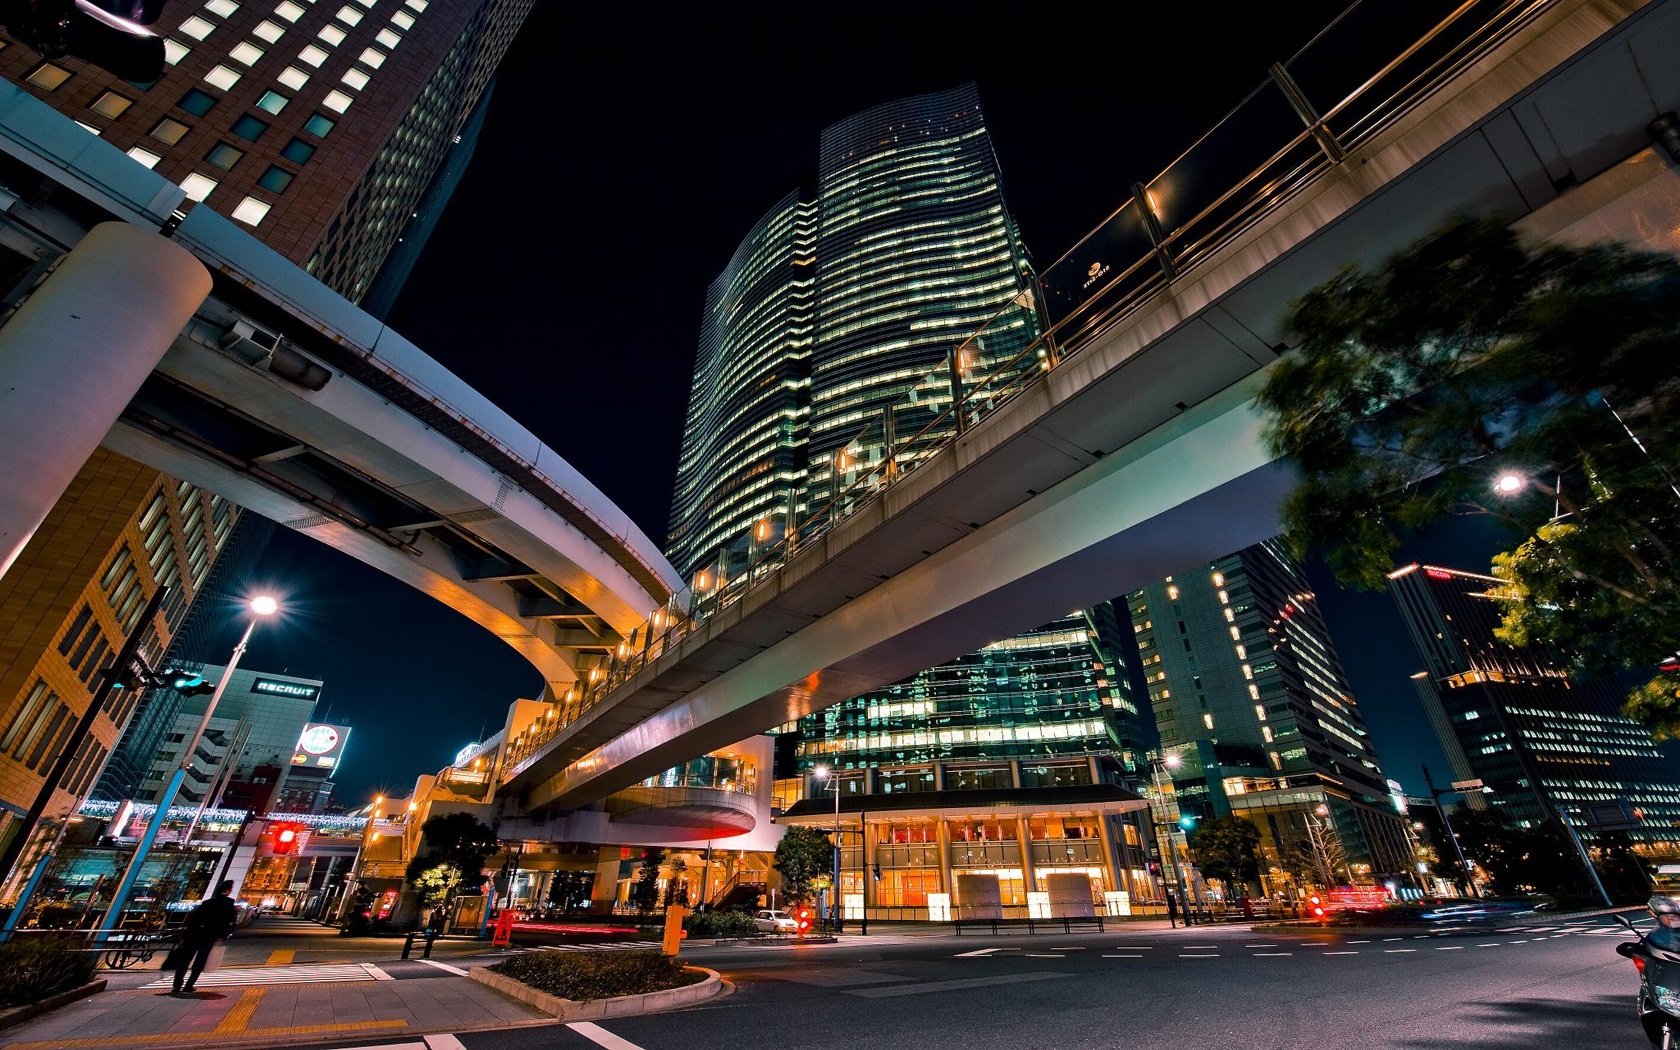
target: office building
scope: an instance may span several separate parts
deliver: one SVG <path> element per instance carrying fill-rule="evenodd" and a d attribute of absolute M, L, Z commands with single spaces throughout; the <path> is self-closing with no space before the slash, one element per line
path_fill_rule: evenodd
<path fill-rule="evenodd" d="M 159 587 L 171 588 L 140 655 L 154 666 L 161 660 L 242 512 L 235 505 L 102 449 L 95 452 L 13 565 L 0 579 L 0 809 L 5 813 L 0 840 L 10 839 L 42 789 L 53 758 L 61 750 L 100 686 L 99 675 L 139 625 L 146 606 Z M 92 723 L 89 736 L 74 750 L 71 763 L 16 871 L 23 871 L 90 790 L 132 714 L 139 690 L 115 690 Z"/>
<path fill-rule="evenodd" d="M 153 29 L 165 39 L 168 64 L 161 79 L 136 85 L 73 57 L 46 58 L 0 33 L 0 73 L 143 164 L 181 184 L 193 205 L 214 208 L 354 302 L 364 295 L 411 224 L 430 220 L 452 184 L 438 175 L 533 0 L 395 0 L 316 4 L 285 0 L 177 0 L 166 5 Z M 91 698 L 94 675 L 120 645 L 135 594 L 142 604 L 160 582 L 180 583 L 145 656 L 155 666 L 224 543 L 239 509 L 120 456 L 99 451 L 0 583 L 0 725 L 18 727 L 0 758 L 0 805 L 8 814 L 0 839 L 11 834 L 41 785 L 47 757 Z M 133 712 L 133 695 L 113 700 L 48 813 L 53 820 L 71 812 L 88 791 Z M 165 696 L 139 727 L 129 755 L 114 769 L 109 798 L 138 783 L 177 709 Z M 21 296 L 39 275 L 32 259 L 0 278 L 7 296 Z M 296 735 L 272 749 L 283 772 Z M 125 590 L 107 593 L 107 566 Z"/>
<path fill-rule="evenodd" d="M 334 777 L 346 753 L 351 726 L 311 722 L 305 724 L 295 744 L 285 785 L 280 791 L 273 808 L 277 811 L 316 814 L 331 812 Z"/>
<path fill-rule="evenodd" d="M 219 701 L 215 715 L 243 723 L 246 732 L 244 747 L 233 764 L 227 791 L 237 795 L 255 788 L 276 801 L 284 791 L 305 726 L 311 722 L 323 683 L 318 680 L 239 667 L 233 672 Z M 208 696 L 188 697 L 183 705 L 182 717 L 201 717 L 208 703 Z M 222 666 L 206 665 L 199 671 L 208 682 L 219 682 L 226 673 Z"/>
<path fill-rule="evenodd" d="M 843 120 L 821 133 L 816 199 L 789 193 L 751 230 L 708 292 L 671 519 L 672 561 L 705 589 L 742 572 L 760 550 L 808 523 L 863 470 L 881 469 L 889 405 L 895 434 L 953 427 L 949 362 L 955 348 L 985 328 L 964 350 L 965 375 L 1023 353 L 1038 331 L 1024 254 L 1004 203 L 1000 177 L 974 84 L 890 103 Z M 1143 737 L 1121 654 L 1118 620 L 1107 605 L 1080 612 L 802 720 L 798 760 L 805 769 L 823 763 L 845 770 L 917 766 L 920 778 L 881 781 L 911 791 L 937 787 L 935 764 L 1102 756 L 1101 781 L 1128 776 Z"/>
<path fill-rule="evenodd" d="M 1303 850 L 1325 821 L 1331 825 L 1348 862 L 1335 876 L 1359 882 L 1408 876 L 1413 864 L 1405 830 L 1313 593 L 1301 569 L 1277 540 L 1269 540 L 1134 591 L 1127 600 L 1163 754 L 1176 760 L 1169 782 L 1177 809 L 1195 819 L 1233 815 L 1248 817 L 1260 829 L 1269 889 L 1279 889 L 1304 877 Z"/>
<path fill-rule="evenodd" d="M 243 224 L 271 247 L 353 302 L 361 298 L 403 234 L 534 0 L 403 0 L 302 3 L 295 0 L 179 0 L 168 4 L 152 29 L 165 39 L 168 67 L 158 81 L 142 88 L 71 57 L 46 59 L 14 41 L 0 51 L 0 73 L 185 189 L 190 197 Z"/>
<path fill-rule="evenodd" d="M 1564 808 L 1583 833 L 1625 829 L 1640 851 L 1665 858 L 1680 854 L 1680 781 L 1670 760 L 1657 750 L 1646 727 L 1620 714 L 1621 691 L 1613 681 L 1581 682 L 1564 670 L 1562 659 L 1536 649 L 1512 647 L 1493 636 L 1502 616 L 1498 579 L 1444 567 L 1412 564 L 1392 572 L 1388 585 L 1425 667 L 1412 681 L 1448 760 L 1454 781 L 1481 780 L 1486 791 L 1466 793 L 1466 801 L 1477 808 L 1490 807 L 1524 826 L 1545 822 Z"/>

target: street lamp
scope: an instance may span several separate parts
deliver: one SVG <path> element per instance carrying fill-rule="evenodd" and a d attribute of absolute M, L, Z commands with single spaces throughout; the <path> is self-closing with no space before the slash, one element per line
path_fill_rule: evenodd
<path fill-rule="evenodd" d="M 120 922 L 125 904 L 136 883 L 149 851 L 167 818 L 168 813 L 183 782 L 191 767 L 195 753 L 233 674 L 245 652 L 255 627 L 260 620 L 278 612 L 278 602 L 272 596 L 260 595 L 252 599 L 248 606 L 252 615 L 207 703 L 206 708 L 195 731 L 184 742 L 180 764 L 165 786 L 157 801 L 157 807 L 114 893 L 108 910 L 100 926 L 100 932 L 107 934 L 116 929 Z"/>
<path fill-rule="evenodd" d="M 816 779 L 826 783 L 825 790 L 833 791 L 835 797 L 834 828 L 832 847 L 832 911 L 835 930 L 840 928 L 841 911 L 840 900 L 841 878 L 840 864 L 841 860 L 840 847 L 840 781 L 837 775 L 831 775 L 831 771 L 827 765 L 819 765 L 813 768 L 813 774 Z"/>
<path fill-rule="evenodd" d="M 1156 824 L 1159 849 L 1161 829 L 1166 830 L 1166 851 L 1171 865 L 1173 877 L 1178 887 L 1179 899 L 1186 926 L 1193 925 L 1185 882 L 1172 838 L 1171 826 L 1167 821 L 1166 800 L 1161 778 L 1163 769 L 1177 769 L 1182 763 L 1182 758 L 1175 753 L 1163 757 L 1155 756 L 1150 757 L 1151 769 L 1157 796 L 1161 805 L 1161 820 Z"/>

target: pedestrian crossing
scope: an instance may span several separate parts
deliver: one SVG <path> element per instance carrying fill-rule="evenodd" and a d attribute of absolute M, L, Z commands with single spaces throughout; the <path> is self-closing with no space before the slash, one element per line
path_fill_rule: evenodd
<path fill-rule="evenodd" d="M 646 950 L 651 951 L 659 950 L 659 943 L 652 941 L 605 941 L 598 942 L 510 947 L 504 950 L 513 954 L 539 952 L 573 952 Z"/>
<path fill-rule="evenodd" d="M 319 983 L 386 980 L 390 977 L 371 964 L 347 963 L 343 964 L 312 964 L 273 966 L 232 967 L 203 974 L 195 984 L 198 989 L 238 986 L 296 983 Z M 166 989 L 173 987 L 173 975 L 168 975 L 142 987 L 146 989 Z"/>

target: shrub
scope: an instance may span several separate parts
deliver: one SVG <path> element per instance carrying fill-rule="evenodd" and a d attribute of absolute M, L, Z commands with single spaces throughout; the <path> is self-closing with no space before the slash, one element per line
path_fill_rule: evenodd
<path fill-rule="evenodd" d="M 693 913 L 685 918 L 685 928 L 691 937 L 726 938 L 756 937 L 761 934 L 750 914 L 738 911 Z"/>
<path fill-rule="evenodd" d="M 585 952 L 544 952 L 519 955 L 491 967 L 493 971 L 547 993 L 576 1001 L 584 1001 L 664 990 L 696 983 L 705 978 L 706 974 L 686 970 L 678 963 L 652 951 Z"/>
<path fill-rule="evenodd" d="M 84 941 L 74 936 L 24 934 L 0 944 L 0 1008 L 32 1003 L 61 992 L 84 985 L 91 981 L 97 964 L 97 953 L 81 950 Z"/>

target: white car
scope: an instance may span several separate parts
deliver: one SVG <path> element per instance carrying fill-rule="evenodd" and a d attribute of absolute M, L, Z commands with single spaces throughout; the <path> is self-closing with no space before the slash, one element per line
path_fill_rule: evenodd
<path fill-rule="evenodd" d="M 797 922 L 785 912 L 777 910 L 759 910 L 754 915 L 754 923 L 760 931 L 768 933 L 792 933 L 797 930 Z"/>

